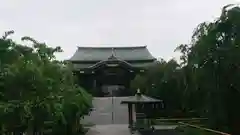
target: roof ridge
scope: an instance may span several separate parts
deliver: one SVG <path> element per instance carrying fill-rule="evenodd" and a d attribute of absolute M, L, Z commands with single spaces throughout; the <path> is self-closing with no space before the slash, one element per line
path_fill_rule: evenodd
<path fill-rule="evenodd" d="M 142 46 L 121 46 L 123 47 L 119 46 L 115 46 L 103 47 L 96 46 L 94 47 L 90 46 L 92 47 L 82 46 L 77 46 L 78 49 L 123 49 L 138 48 L 145 48 L 148 46 L 144 45 Z"/>

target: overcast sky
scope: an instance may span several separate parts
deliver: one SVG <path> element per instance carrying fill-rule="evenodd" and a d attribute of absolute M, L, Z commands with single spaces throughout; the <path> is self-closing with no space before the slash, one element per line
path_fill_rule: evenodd
<path fill-rule="evenodd" d="M 57 55 L 59 59 L 68 59 L 76 50 L 78 46 L 126 46 L 147 45 L 148 48 L 156 58 L 163 58 L 167 60 L 173 57 L 178 57 L 178 54 L 173 52 L 176 46 L 182 43 L 188 43 L 192 34 L 193 29 L 201 22 L 211 20 L 220 15 L 221 9 L 224 5 L 238 2 L 239 0 L 1 0 L 0 7 L 0 32 L 11 30 L 15 31 L 13 38 L 18 41 L 23 36 L 30 36 L 40 41 L 45 42 L 51 46 L 60 46 L 64 49 L 64 53 Z"/>

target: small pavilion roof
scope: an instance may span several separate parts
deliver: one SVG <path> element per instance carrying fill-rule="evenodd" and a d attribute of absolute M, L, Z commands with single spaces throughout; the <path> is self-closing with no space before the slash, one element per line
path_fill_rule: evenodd
<path fill-rule="evenodd" d="M 135 96 L 131 96 L 127 99 L 122 101 L 121 104 L 131 104 L 146 103 L 162 103 L 162 100 L 157 99 L 144 95 L 142 95 L 139 91 Z"/>

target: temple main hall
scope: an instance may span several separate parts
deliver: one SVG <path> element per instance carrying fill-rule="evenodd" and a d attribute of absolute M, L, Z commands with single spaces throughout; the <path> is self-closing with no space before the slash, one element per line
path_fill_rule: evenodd
<path fill-rule="evenodd" d="M 78 77 L 78 84 L 84 88 L 94 96 L 126 96 L 130 94 L 129 92 L 131 80 L 133 80 L 137 74 L 143 74 L 147 71 L 149 67 L 154 65 L 157 61 L 155 57 L 150 53 L 146 46 L 136 46 L 132 47 L 78 47 L 76 51 L 73 55 L 69 60 L 73 65 L 74 74 Z"/>

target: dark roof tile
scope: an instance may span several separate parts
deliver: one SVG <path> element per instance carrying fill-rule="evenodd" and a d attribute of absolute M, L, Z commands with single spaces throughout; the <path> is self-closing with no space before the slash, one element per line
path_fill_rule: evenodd
<path fill-rule="evenodd" d="M 133 47 L 78 47 L 78 49 L 70 59 L 70 61 L 99 61 L 106 60 L 113 55 L 118 58 L 118 59 L 127 61 L 136 60 L 151 60 L 155 59 L 148 50 L 146 46 L 137 46 Z"/>
<path fill-rule="evenodd" d="M 123 104 L 134 103 L 162 103 L 162 100 L 157 99 L 150 97 L 149 97 L 145 95 L 140 95 L 142 96 L 134 95 L 136 96 L 132 96 L 127 99 L 122 101 L 121 103 Z"/>

